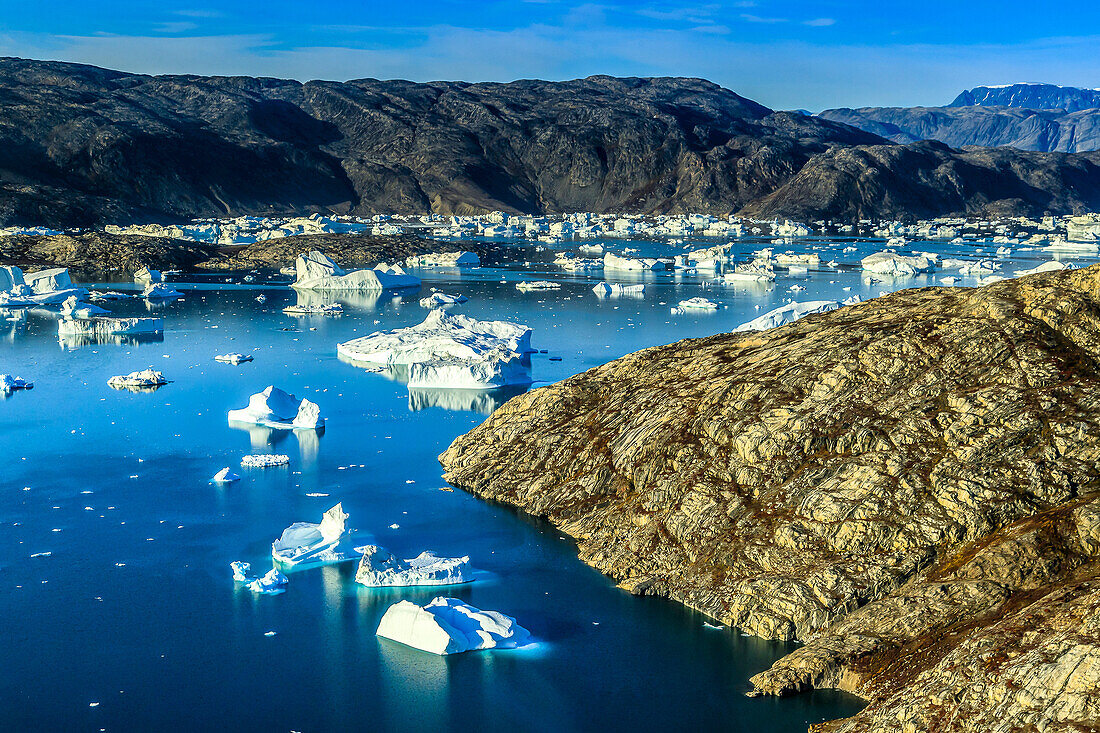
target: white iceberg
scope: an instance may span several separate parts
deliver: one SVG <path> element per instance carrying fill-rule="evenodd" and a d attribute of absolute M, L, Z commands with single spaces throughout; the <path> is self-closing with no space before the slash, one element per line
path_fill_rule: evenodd
<path fill-rule="evenodd" d="M 314 403 L 306 399 L 299 400 L 293 395 L 273 386 L 269 386 L 261 392 L 252 395 L 246 408 L 228 411 L 228 421 L 246 423 L 281 429 L 318 429 L 324 427 L 325 419 L 321 417 L 319 407 Z"/>
<path fill-rule="evenodd" d="M 157 283 L 163 282 L 163 276 L 161 272 L 144 266 L 136 271 L 133 278 L 135 282 L 140 284 Z"/>
<path fill-rule="evenodd" d="M 820 263 L 820 258 L 817 253 L 802 254 L 782 253 L 775 256 L 775 261 L 777 265 L 786 267 L 795 266 L 809 267 L 810 266 L 817 267 Z"/>
<path fill-rule="evenodd" d="M 755 319 L 742 324 L 732 331 L 736 332 L 753 331 L 763 331 L 793 322 L 809 314 L 820 313 L 834 310 L 846 304 L 838 301 L 824 300 L 825 301 L 792 302 L 772 310 Z"/>
<path fill-rule="evenodd" d="M 250 568 L 250 564 L 242 561 L 235 561 L 230 564 L 233 574 L 234 581 L 239 582 L 250 582 L 252 578 L 249 576 Z"/>
<path fill-rule="evenodd" d="M 325 512 L 320 523 L 296 522 L 283 531 L 279 539 L 273 542 L 271 552 L 273 559 L 278 563 L 286 567 L 310 567 L 341 562 L 357 557 L 363 548 L 356 548 L 354 556 L 338 551 L 339 546 L 345 537 L 347 515 L 342 509 L 342 504 L 338 504 Z"/>
<path fill-rule="evenodd" d="M 215 356 L 214 359 L 219 362 L 232 364 L 236 365 L 245 362 L 249 362 L 253 361 L 253 356 L 234 352 Z"/>
<path fill-rule="evenodd" d="M 334 261 L 318 251 L 314 250 L 298 256 L 295 263 L 296 280 L 291 287 L 310 290 L 340 290 L 347 291 L 395 289 L 421 286 L 420 279 L 406 274 L 398 265 L 391 266 L 381 265 L 373 269 L 364 269 L 348 272 L 336 265 Z"/>
<path fill-rule="evenodd" d="M 645 271 L 666 270 L 666 264 L 660 260 L 652 258 L 636 258 L 622 257 L 610 252 L 604 255 L 603 263 L 604 269 L 634 271 Z"/>
<path fill-rule="evenodd" d="M 451 295 L 437 292 L 428 297 L 420 299 L 419 306 L 426 308 L 434 308 L 464 303 L 468 300 L 465 296 L 459 295 Z"/>
<path fill-rule="evenodd" d="M 560 289 L 561 285 L 558 283 L 550 281 L 524 281 L 516 284 L 516 289 L 522 292 L 553 290 Z"/>
<path fill-rule="evenodd" d="M 343 306 L 339 303 L 313 305 L 307 304 L 296 304 L 283 308 L 283 312 L 289 315 L 325 315 L 338 316 L 343 314 Z"/>
<path fill-rule="evenodd" d="M 456 252 L 436 253 L 411 256 L 406 259 L 406 265 L 412 267 L 449 267 L 480 266 L 480 258 L 476 253 L 467 251 Z"/>
<path fill-rule="evenodd" d="M 479 321 L 463 315 L 434 310 L 418 325 L 405 328 L 379 332 L 338 345 L 338 353 L 351 361 L 383 365 L 409 365 L 441 358 L 478 359 L 501 351 L 523 355 L 533 351 L 530 345 L 531 329 L 523 325 L 502 321 Z"/>
<path fill-rule="evenodd" d="M 767 260 L 757 260 L 752 262 L 739 264 L 731 271 L 724 273 L 723 278 L 725 282 L 770 282 L 775 280 L 775 272 Z"/>
<path fill-rule="evenodd" d="M 402 560 L 380 547 L 373 545 L 362 547 L 363 553 L 355 578 L 356 582 L 369 587 L 398 587 L 448 585 L 465 583 L 473 581 L 468 557 L 444 558 L 427 551 L 410 560 Z"/>
<path fill-rule="evenodd" d="M 672 308 L 672 313 L 682 313 L 692 310 L 699 310 L 710 311 L 719 309 L 719 304 L 701 297 L 696 297 L 680 301 L 676 307 Z"/>
<path fill-rule="evenodd" d="M 1070 263 L 1064 263 L 1056 260 L 1053 260 L 1043 263 L 1033 268 L 1029 269 L 1015 271 L 1015 276 L 1024 276 L 1041 273 L 1059 271 L 1066 269 L 1073 269 L 1074 265 Z"/>
<path fill-rule="evenodd" d="M 289 464 L 289 456 L 281 454 L 250 454 L 241 458 L 240 466 L 248 468 L 263 468 L 281 466 Z"/>
<path fill-rule="evenodd" d="M 150 369 L 132 372 L 126 375 L 114 376 L 107 381 L 108 385 L 116 389 L 132 389 L 142 390 L 160 387 L 168 383 L 162 372 Z"/>
<path fill-rule="evenodd" d="M 389 607 L 383 616 L 377 630 L 377 635 L 429 653 L 444 655 L 484 649 L 510 649 L 526 645 L 531 639 L 530 633 L 518 624 L 515 619 L 495 611 L 483 611 L 453 598 L 438 597 L 422 607 L 408 601 L 400 601 Z"/>
<path fill-rule="evenodd" d="M 904 277 L 911 276 L 921 273 L 932 272 L 935 268 L 935 261 L 924 256 L 905 256 L 890 252 L 879 252 L 861 259 L 862 270 L 875 274 L 896 277 Z"/>
<path fill-rule="evenodd" d="M 53 268 L 25 275 L 19 267 L 11 266 L 0 267 L 0 305 L 13 306 L 47 305 L 62 303 L 70 297 L 75 297 L 79 300 L 87 298 L 89 294 L 86 289 L 74 286 L 66 268 Z"/>
<path fill-rule="evenodd" d="M 211 480 L 211 483 L 230 483 L 240 480 L 241 477 L 230 469 L 229 467 L 225 467 L 216 473 Z"/>
<path fill-rule="evenodd" d="M 33 389 L 33 382 L 28 381 L 20 377 L 13 376 L 8 374 L 0 374 L 0 394 L 8 395 L 17 390 L 26 390 Z"/>
<path fill-rule="evenodd" d="M 602 282 L 591 288 L 597 297 L 620 297 L 625 296 L 640 297 L 644 296 L 645 284 L 624 285 L 619 283 Z"/>
<path fill-rule="evenodd" d="M 161 282 L 154 282 L 147 284 L 141 296 L 149 300 L 164 300 L 184 297 L 182 293 Z"/>
<path fill-rule="evenodd" d="M 993 260 L 982 260 L 980 261 L 967 263 L 959 268 L 960 275 L 965 276 L 972 276 L 980 278 L 990 275 L 1001 268 L 1001 264 Z"/>
<path fill-rule="evenodd" d="M 128 335 L 150 335 L 163 333 L 163 320 L 158 317 L 132 318 L 122 318 L 93 316 L 85 318 L 75 318 L 63 317 L 58 324 L 58 336 L 83 336 L 92 338 L 109 336 Z"/>
<path fill-rule="evenodd" d="M 231 562 L 231 568 L 233 572 L 233 581 L 247 584 L 247 588 L 254 593 L 272 595 L 284 592 L 289 579 L 275 567 L 259 579 L 250 575 L 250 564 L 242 561 Z"/>
<path fill-rule="evenodd" d="M 526 385 L 532 382 L 528 359 L 505 348 L 476 358 L 439 357 L 408 365 L 408 383 L 409 388 L 452 389 L 470 389 L 474 390 L 493 389 L 513 385 Z"/>
<path fill-rule="evenodd" d="M 108 310 L 96 305 L 89 303 L 81 303 L 76 296 L 71 296 L 63 302 L 61 309 L 61 315 L 69 317 L 86 318 L 108 314 Z"/>

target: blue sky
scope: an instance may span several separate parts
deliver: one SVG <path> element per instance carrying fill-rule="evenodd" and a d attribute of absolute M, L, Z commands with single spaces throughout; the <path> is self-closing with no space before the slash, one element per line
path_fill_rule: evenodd
<path fill-rule="evenodd" d="M 819 109 L 838 106 L 946 104 L 962 89 L 978 85 L 1031 80 L 1100 88 L 1100 2 L 938 1 L 897 3 L 847 0 L 753 0 L 721 2 L 577 2 L 573 0 L 529 0 L 381 2 L 344 0 L 246 0 L 227 4 L 193 1 L 0 0 L 0 54 L 80 62 L 144 73 L 247 74 L 308 79 L 392 78 L 508 81 L 517 78 L 567 79 L 602 73 L 618 75 L 676 75 L 705 77 L 771 107 Z"/>

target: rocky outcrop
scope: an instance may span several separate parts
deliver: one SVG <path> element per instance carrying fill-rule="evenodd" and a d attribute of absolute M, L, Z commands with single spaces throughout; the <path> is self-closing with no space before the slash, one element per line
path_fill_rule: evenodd
<path fill-rule="evenodd" d="M 476 494 L 546 517 L 577 539 L 581 557 L 633 592 L 668 596 L 758 636 L 802 641 L 804 645 L 752 680 L 759 693 L 786 694 L 813 687 L 839 687 L 864 696 L 870 705 L 855 717 L 820 725 L 821 731 L 991 731 L 1093 729 L 1100 724 L 1100 584 L 1100 267 L 1018 278 L 978 289 L 932 288 L 903 291 L 763 332 L 728 334 L 651 348 L 513 399 L 441 455 L 447 480 Z"/>
<path fill-rule="evenodd" d="M 460 245 L 428 239 L 415 235 L 381 236 L 352 233 L 303 235 L 271 239 L 244 246 L 230 246 L 221 248 L 221 255 L 198 264 L 200 269 L 233 270 L 245 270 L 293 267 L 297 256 L 305 252 L 318 250 L 344 267 L 365 267 L 384 262 L 388 263 L 403 262 L 409 256 L 443 252 L 476 251 L 482 259 L 493 261 L 495 248 L 482 244 L 465 242 Z"/>
<path fill-rule="evenodd" d="M 161 270 L 193 270 L 198 264 L 216 256 L 217 246 L 184 240 L 133 235 L 112 235 L 101 232 L 86 232 L 78 234 L 0 236 L 0 265 L 14 265 L 31 270 L 58 267 L 67 267 L 75 274 L 94 277 L 110 276 L 120 273 L 128 277 L 143 267 Z"/>
<path fill-rule="evenodd" d="M 772 195 L 792 181 L 824 174 L 817 189 L 849 183 L 829 175 L 829 163 L 843 150 L 858 152 L 887 141 L 853 127 L 799 113 L 776 112 L 701 79 L 596 77 L 564 82 L 525 81 L 493 83 L 377 81 L 314 82 L 242 77 L 148 76 L 52 62 L 0 58 L 0 225 L 89 226 L 252 214 L 355 213 L 604 212 L 703 212 L 723 214 L 764 210 L 780 215 L 825 216 L 820 199 Z M 870 170 L 894 205 L 883 209 L 876 187 L 845 192 L 851 203 L 838 213 L 891 216 L 903 205 L 934 214 L 975 213 L 991 206 L 1015 214 L 1082 213 L 1100 188 L 1100 169 L 1094 160 L 1062 155 L 1042 163 L 1050 177 L 1022 179 L 1035 160 L 1022 154 L 1001 169 L 1002 189 L 1039 187 L 1033 194 L 994 201 L 982 180 L 989 168 L 972 166 L 966 153 L 944 150 L 939 157 L 954 173 L 910 186 L 911 176 L 923 174 L 901 146 L 898 154 L 886 157 L 871 150 L 866 159 L 888 168 Z"/>

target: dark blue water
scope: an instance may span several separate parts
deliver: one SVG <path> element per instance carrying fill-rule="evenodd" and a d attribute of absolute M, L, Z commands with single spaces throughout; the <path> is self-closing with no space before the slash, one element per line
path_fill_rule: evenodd
<path fill-rule="evenodd" d="M 0 692 L 4 730 L 516 731 L 716 729 L 734 731 L 802 731 L 811 722 L 853 714 L 861 705 L 856 698 L 826 691 L 781 700 L 745 698 L 748 678 L 794 647 L 705 627 L 706 618 L 671 602 L 632 597 L 577 560 L 573 543 L 543 522 L 444 488 L 436 457 L 455 437 L 483 420 L 494 399 L 476 394 L 418 392 L 336 359 L 336 343 L 381 329 L 418 323 L 427 314 L 415 301 L 433 286 L 471 298 L 458 311 L 479 318 L 508 318 L 534 327 L 534 345 L 551 353 L 534 357 L 535 380 L 555 381 L 641 347 L 724 331 L 784 301 L 786 282 L 767 292 L 729 288 L 702 290 L 698 278 L 652 277 L 644 300 L 597 300 L 588 290 L 599 278 L 561 277 L 562 291 L 523 294 L 514 289 L 519 271 L 487 269 L 431 274 L 415 298 L 347 299 L 343 318 L 294 318 L 280 312 L 296 296 L 287 289 L 204 283 L 158 313 L 167 320 L 163 342 L 74 346 L 58 343 L 54 315 L 31 311 L 22 322 L 0 321 L 0 370 L 35 380 L 36 388 L 0 401 L 0 615 L 4 620 Z M 441 659 L 374 636 L 385 607 L 401 598 L 427 603 L 440 589 L 367 590 L 353 583 L 355 564 L 296 573 L 280 596 L 258 597 L 231 582 L 229 562 L 243 559 L 261 571 L 270 566 L 269 544 L 290 522 L 314 520 L 340 500 L 360 543 L 372 540 L 406 558 L 428 549 L 447 555 L 468 554 L 487 579 L 445 591 L 478 607 L 511 614 L 540 641 L 534 649 L 473 653 Z M 328 420 L 324 435 L 233 429 L 225 414 L 271 383 L 317 402 Z M 877 294 L 854 273 L 812 273 L 798 299 Z M 152 365 L 174 382 L 150 394 L 114 391 L 106 379 Z M 729 305 L 719 313 L 671 316 L 670 304 L 701 294 Z M 242 454 L 272 451 L 291 455 L 288 469 L 239 470 Z M 230 351 L 254 352 L 256 361 L 238 366 L 215 363 L 212 356 Z M 240 471 L 244 480 L 221 488 L 207 480 L 224 465 Z M 119 315 L 147 313 L 141 300 L 108 304 Z"/>

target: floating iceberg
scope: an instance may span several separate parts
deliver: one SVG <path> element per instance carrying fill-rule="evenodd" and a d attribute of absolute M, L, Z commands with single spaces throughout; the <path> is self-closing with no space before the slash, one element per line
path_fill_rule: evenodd
<path fill-rule="evenodd" d="M 678 302 L 677 306 L 671 309 L 672 313 L 677 314 L 681 314 L 685 312 L 694 310 L 711 311 L 720 309 L 718 304 L 701 297 L 695 297 Z"/>
<path fill-rule="evenodd" d="M 1001 267 L 1000 263 L 993 260 L 980 260 L 982 261 L 967 263 L 959 268 L 960 275 L 965 276 L 972 276 L 980 278 L 990 275 Z"/>
<path fill-rule="evenodd" d="M 241 477 L 230 469 L 229 467 L 225 467 L 216 473 L 211 480 L 211 483 L 230 483 L 240 480 Z"/>
<path fill-rule="evenodd" d="M 1015 276 L 1024 276 L 1047 272 L 1059 271 L 1065 269 L 1073 269 L 1074 265 L 1070 263 L 1064 263 L 1056 260 L 1052 260 L 1041 264 L 1033 268 L 1024 270 L 1019 270 L 1015 272 Z"/>
<path fill-rule="evenodd" d="M 460 295 L 451 295 L 437 292 L 426 298 L 420 299 L 419 303 L 421 307 L 430 308 L 453 305 L 467 302 L 467 297 Z"/>
<path fill-rule="evenodd" d="M 70 317 L 85 318 L 107 314 L 108 310 L 93 304 L 87 303 L 81 303 L 76 296 L 71 296 L 63 302 L 61 309 L 61 315 Z"/>
<path fill-rule="evenodd" d="M 150 368 L 125 375 L 111 377 L 106 384 L 116 389 L 143 390 L 155 389 L 168 383 L 162 372 L 154 370 Z"/>
<path fill-rule="evenodd" d="M 245 362 L 249 362 L 253 361 L 253 356 L 234 352 L 221 355 L 217 355 L 213 358 L 219 362 L 232 364 L 236 365 Z"/>
<path fill-rule="evenodd" d="M 131 318 L 98 317 L 94 316 L 86 318 L 62 318 L 58 324 L 58 336 L 84 336 L 92 338 L 108 336 L 129 335 L 150 335 L 163 333 L 163 320 L 158 317 Z"/>
<path fill-rule="evenodd" d="M 235 561 L 230 564 L 233 574 L 233 580 L 237 582 L 250 582 L 251 579 L 249 575 L 250 569 L 250 564 L 242 561 Z"/>
<path fill-rule="evenodd" d="M 164 300 L 184 297 L 182 293 L 161 282 L 151 282 L 145 288 L 142 295 L 145 299 L 152 300 Z"/>
<path fill-rule="evenodd" d="M 59 304 L 71 297 L 75 297 L 79 300 L 87 298 L 89 294 L 86 289 L 73 286 L 67 268 L 53 268 L 25 275 L 19 267 L 4 266 L 0 268 L 0 305 L 17 307 L 22 306 Z"/>
<path fill-rule="evenodd" d="M 782 253 L 775 256 L 775 263 L 780 266 L 791 267 L 789 266 L 816 267 L 820 265 L 820 257 L 817 253 L 801 254 Z"/>
<path fill-rule="evenodd" d="M 289 464 L 289 457 L 281 454 L 253 454 L 242 457 L 240 466 L 248 468 L 263 468 L 281 466 Z"/>
<path fill-rule="evenodd" d="M 339 545 L 345 537 L 347 515 L 342 509 L 342 504 L 338 504 L 324 513 L 321 523 L 296 522 L 283 531 L 279 539 L 273 542 L 271 553 L 274 560 L 283 566 L 303 568 L 342 562 L 358 556 L 363 548 L 356 548 L 353 556 L 338 551 Z"/>
<path fill-rule="evenodd" d="M 260 578 L 250 576 L 250 563 L 236 561 L 231 564 L 234 582 L 246 583 L 249 590 L 258 594 L 272 595 L 284 592 L 288 581 L 286 576 L 275 567 Z"/>
<path fill-rule="evenodd" d="M 376 635 L 426 652 L 443 655 L 486 649 L 510 649 L 525 645 L 531 641 L 530 632 L 518 625 L 515 619 L 495 611 L 482 611 L 457 599 L 439 597 L 422 607 L 408 601 L 400 601 L 389 607 L 380 622 Z"/>
<path fill-rule="evenodd" d="M 135 282 L 140 284 L 157 283 L 163 282 L 163 276 L 161 272 L 144 266 L 136 271 L 133 278 Z"/>
<path fill-rule="evenodd" d="M 925 256 L 905 256 L 890 252 L 880 252 L 867 256 L 860 261 L 863 271 L 885 276 L 902 277 L 912 276 L 921 273 L 932 272 L 935 268 L 935 261 Z"/>
<path fill-rule="evenodd" d="M 733 332 L 754 331 L 763 331 L 793 322 L 809 314 L 820 313 L 830 311 L 851 303 L 834 301 L 810 301 L 808 302 L 792 302 L 768 312 L 735 328 Z M 858 296 L 852 296 L 855 298 L 850 302 L 858 302 Z"/>
<path fill-rule="evenodd" d="M 352 361 L 383 365 L 409 365 L 441 358 L 478 359 L 501 351 L 523 355 L 533 351 L 530 345 L 531 329 L 522 325 L 501 321 L 479 321 L 463 315 L 434 310 L 418 325 L 405 328 L 379 332 L 338 345 L 338 353 Z"/>
<path fill-rule="evenodd" d="M 281 429 L 319 429 L 324 427 L 324 420 L 317 405 L 306 399 L 299 400 L 293 395 L 273 386 L 269 386 L 264 391 L 252 395 L 246 408 L 228 411 L 228 421 L 246 423 Z"/>
<path fill-rule="evenodd" d="M 0 374 L 0 394 L 8 395 L 17 390 L 26 390 L 33 389 L 33 383 L 22 378 L 6 374 Z"/>
<path fill-rule="evenodd" d="M 419 278 L 408 275 L 397 265 L 390 267 L 381 265 L 373 269 L 364 269 L 348 272 L 336 265 L 334 261 L 318 251 L 314 250 L 298 256 L 295 263 L 296 280 L 291 287 L 303 289 L 322 290 L 346 290 L 350 291 L 395 289 L 420 286 L 421 282 Z"/>
<path fill-rule="evenodd" d="M 561 289 L 560 283 L 549 281 L 524 281 L 516 284 L 516 289 L 523 292 L 532 291 L 540 291 Z"/>
<path fill-rule="evenodd" d="M 323 315 L 338 316 L 343 314 L 343 306 L 339 303 L 330 303 L 332 304 L 314 305 L 309 305 L 297 304 L 285 307 L 282 311 L 289 315 Z"/>
<path fill-rule="evenodd" d="M 467 251 L 458 252 L 436 253 L 411 256 L 406 259 L 406 265 L 412 267 L 449 267 L 480 266 L 480 258 L 476 253 Z"/>
<path fill-rule="evenodd" d="M 723 278 L 726 282 L 770 282 L 775 280 L 775 273 L 770 264 L 765 260 L 758 260 L 753 262 L 738 265 L 731 271 L 724 273 Z"/>
<path fill-rule="evenodd" d="M 472 581 L 469 557 L 444 558 L 427 551 L 410 560 L 402 560 L 380 547 L 373 545 L 368 545 L 362 548 L 363 552 L 355 579 L 357 583 L 371 587 L 393 587 L 446 585 L 466 583 Z"/>
<path fill-rule="evenodd" d="M 601 298 L 606 297 L 618 297 L 622 296 L 643 297 L 645 289 L 645 284 L 624 285 L 619 283 L 612 283 L 602 282 L 591 288 L 596 296 Z"/>
<path fill-rule="evenodd" d="M 532 382 L 528 359 L 521 355 L 503 349 L 475 358 L 440 357 L 408 365 L 408 383 L 409 388 L 450 389 L 492 389 L 513 385 L 526 385 Z"/>
<path fill-rule="evenodd" d="M 605 269 L 635 271 L 647 271 L 662 270 L 666 269 L 665 263 L 657 259 L 649 258 L 643 258 L 637 259 L 615 255 L 614 253 L 605 253 L 603 263 Z"/>

